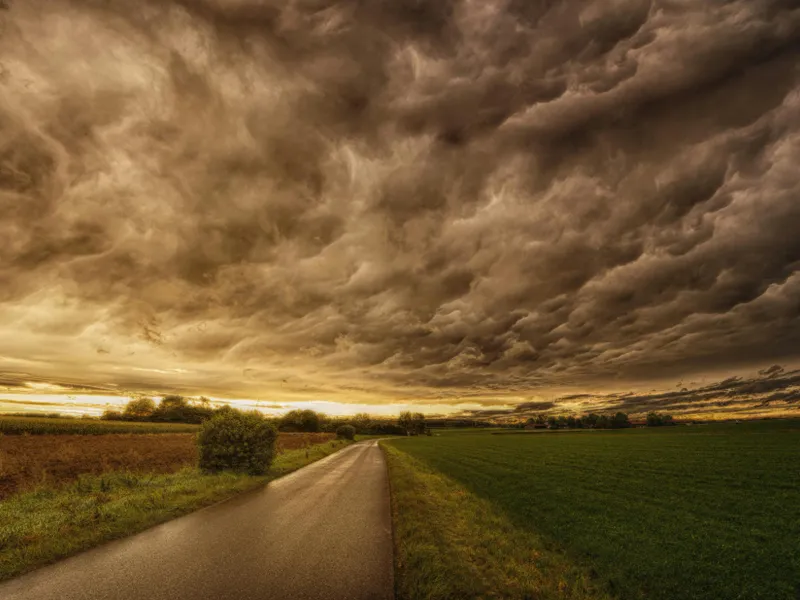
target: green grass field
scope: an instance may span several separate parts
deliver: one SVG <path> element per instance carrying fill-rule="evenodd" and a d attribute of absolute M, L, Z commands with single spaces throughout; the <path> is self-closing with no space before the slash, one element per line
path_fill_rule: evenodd
<path fill-rule="evenodd" d="M 133 433 L 190 433 L 198 431 L 199 425 L 179 423 L 164 423 L 109 421 L 86 419 L 4 416 L 0 416 L 0 434 L 18 435 L 23 434 L 35 435 L 56 434 L 97 435 L 118 433 L 122 434 Z"/>
<path fill-rule="evenodd" d="M 527 435 L 455 434 L 387 441 L 395 513 L 400 597 L 486 597 L 476 577 L 474 587 L 464 590 L 463 575 L 436 581 L 437 594 L 425 579 L 433 576 L 418 569 L 419 553 L 458 545 L 471 538 L 478 547 L 486 536 L 486 517 L 475 518 L 475 505 L 491 512 L 495 521 L 510 522 L 521 537 L 517 544 L 529 544 L 532 552 L 554 552 L 587 572 L 601 591 L 621 599 L 684 600 L 797 600 L 800 596 L 800 421 L 771 421 L 667 428 Z M 419 507 L 436 500 L 437 492 L 424 482 L 434 474 L 441 476 L 450 484 L 450 495 L 463 493 L 473 500 L 457 505 L 441 502 L 439 515 L 427 514 Z M 446 555 L 436 554 L 443 566 L 439 573 L 464 573 L 473 559 L 465 552 Z M 504 562 L 521 552 L 518 547 L 481 557 L 485 572 L 503 568 Z M 496 597 L 520 598 L 532 596 L 494 582 Z M 454 533 L 450 524 L 466 517 L 473 530 Z M 418 518 L 427 524 L 423 529 L 408 526 Z M 459 592 L 448 596 L 448 587 Z"/>

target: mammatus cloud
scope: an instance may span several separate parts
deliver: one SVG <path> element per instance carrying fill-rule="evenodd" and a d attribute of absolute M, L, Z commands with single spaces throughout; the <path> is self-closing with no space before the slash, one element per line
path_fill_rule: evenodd
<path fill-rule="evenodd" d="M 0 372 L 7 386 L 36 381 L 129 393 L 167 391 L 288 401 L 312 398 L 344 401 L 521 402 L 566 388 L 589 391 L 795 362 L 800 352 L 800 18 L 795 0 L 538 2 L 470 0 L 271 1 L 241 0 L 24 0 L 0 12 Z"/>

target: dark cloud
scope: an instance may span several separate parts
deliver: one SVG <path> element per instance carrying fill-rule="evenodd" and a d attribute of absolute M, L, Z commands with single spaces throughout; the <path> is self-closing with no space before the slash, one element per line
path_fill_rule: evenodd
<path fill-rule="evenodd" d="M 24 407 L 34 407 L 43 406 L 54 407 L 58 407 L 63 405 L 63 403 L 57 402 L 48 402 L 25 400 L 15 400 L 0 398 L 0 404 L 8 404 L 16 406 L 18 405 Z"/>
<path fill-rule="evenodd" d="M 777 376 L 781 375 L 784 371 L 783 367 L 779 365 L 774 365 L 766 369 L 759 371 L 759 375 L 771 377 Z"/>
<path fill-rule="evenodd" d="M 776 365 L 749 378 L 733 377 L 714 383 L 690 389 L 684 387 L 678 391 L 655 391 L 644 393 L 577 394 L 560 396 L 553 401 L 524 402 L 511 409 L 479 409 L 466 412 L 471 416 L 485 418 L 511 418 L 516 419 L 542 412 L 556 414 L 582 413 L 592 411 L 614 412 L 621 411 L 640 415 L 650 411 L 670 411 L 679 417 L 701 413 L 708 414 L 734 416 L 738 413 L 746 413 L 750 416 L 763 413 L 763 409 L 770 408 L 781 414 L 789 414 L 800 407 L 800 370 L 784 371 L 783 367 Z"/>
<path fill-rule="evenodd" d="M 523 402 L 519 404 L 514 407 L 514 411 L 518 412 L 527 411 L 545 411 L 556 407 L 557 406 L 555 402 L 547 401 L 534 401 L 530 402 Z"/>
<path fill-rule="evenodd" d="M 566 385 L 586 389 L 789 363 L 800 354 L 800 9 L 793 0 L 716 0 L 700 3 L 635 0 L 543 2 L 502 1 L 152 0 L 26 0 L 0 14 L 0 371 L 135 391 L 163 390 L 288 398 L 421 398 L 446 402 L 504 397 L 515 403 Z M 720 390 L 704 389 L 623 401 L 641 404 L 705 401 Z M 780 382 L 787 376 L 773 367 L 761 374 Z"/>

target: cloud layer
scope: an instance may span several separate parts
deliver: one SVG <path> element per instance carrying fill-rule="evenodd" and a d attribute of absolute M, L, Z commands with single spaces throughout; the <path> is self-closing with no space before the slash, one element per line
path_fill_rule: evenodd
<path fill-rule="evenodd" d="M 593 389 L 753 368 L 800 358 L 800 10 L 794 0 L 626 0 L 539 2 L 474 0 L 157 0 L 24 0 L 0 13 L 0 373 L 7 386 L 34 381 L 123 392 L 164 390 L 242 397 L 456 401 L 528 398 L 565 388 Z"/>
<path fill-rule="evenodd" d="M 723 380 L 705 384 L 689 383 L 689 388 L 681 381 L 676 389 L 665 391 L 650 390 L 646 391 L 602 394 L 584 393 L 560 396 L 551 401 L 535 401 L 519 403 L 512 408 L 483 408 L 461 411 L 472 418 L 489 418 L 501 421 L 519 421 L 540 414 L 566 415 L 593 412 L 612 414 L 621 411 L 641 419 L 648 412 L 667 412 L 682 420 L 693 417 L 726 418 L 766 416 L 796 416 L 795 410 L 800 409 L 800 369 L 788 370 L 779 365 L 774 365 L 748 377 L 733 376 Z"/>

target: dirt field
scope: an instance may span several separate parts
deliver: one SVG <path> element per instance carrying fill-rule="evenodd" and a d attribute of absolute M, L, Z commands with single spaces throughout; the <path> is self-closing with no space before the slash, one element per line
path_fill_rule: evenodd
<path fill-rule="evenodd" d="M 55 486 L 77 479 L 80 474 L 95 474 L 116 470 L 161 473 L 173 472 L 196 463 L 197 455 L 193 434 L 114 434 L 110 435 L 66 435 L 0 436 L 0 500 L 16 492 L 41 485 Z M 281 433 L 278 438 L 277 447 L 278 452 L 300 448 L 334 439 L 335 434 L 297 434 Z"/>

